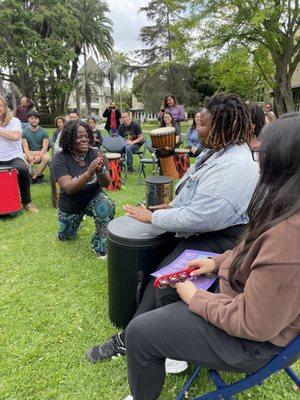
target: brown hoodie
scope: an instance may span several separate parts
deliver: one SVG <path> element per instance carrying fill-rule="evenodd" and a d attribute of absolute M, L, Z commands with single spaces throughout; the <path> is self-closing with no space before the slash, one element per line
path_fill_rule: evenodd
<path fill-rule="evenodd" d="M 260 342 L 268 341 L 278 346 L 285 346 L 300 333 L 300 213 L 296 213 L 291 217 L 281 222 L 264 233 L 254 242 L 243 262 L 239 274 L 239 279 L 244 285 L 243 293 L 238 293 L 230 287 L 228 280 L 229 268 L 234 258 L 232 250 L 213 258 L 217 265 L 220 279 L 220 293 L 214 293 L 198 290 L 192 299 L 189 306 L 190 311 L 200 315 L 212 324 L 225 331 L 230 335 Z"/>

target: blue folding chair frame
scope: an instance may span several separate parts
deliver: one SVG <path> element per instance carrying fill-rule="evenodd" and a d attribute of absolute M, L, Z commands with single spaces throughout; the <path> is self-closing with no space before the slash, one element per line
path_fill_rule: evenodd
<path fill-rule="evenodd" d="M 266 364 L 266 365 L 255 372 L 250 374 L 246 374 L 245 378 L 228 385 L 224 382 L 217 371 L 213 370 L 208 370 L 207 372 L 210 378 L 216 386 L 216 390 L 195 398 L 190 398 L 188 395 L 188 390 L 194 381 L 198 376 L 202 367 L 200 366 L 196 366 L 192 373 L 185 383 L 181 391 L 175 400 L 191 399 L 189 400 L 233 400 L 232 395 L 236 394 L 257 385 L 261 385 L 263 381 L 277 371 L 284 370 L 291 379 L 300 387 L 300 378 L 289 366 L 300 357 L 300 336 L 298 336 L 277 355 Z"/>

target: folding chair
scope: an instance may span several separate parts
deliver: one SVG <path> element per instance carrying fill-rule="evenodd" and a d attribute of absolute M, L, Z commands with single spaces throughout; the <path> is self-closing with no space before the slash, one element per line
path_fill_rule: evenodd
<path fill-rule="evenodd" d="M 191 400 L 233 400 L 232 396 L 256 385 L 261 385 L 266 378 L 283 369 L 300 389 L 300 377 L 288 366 L 293 364 L 300 356 L 300 336 L 298 336 L 277 355 L 264 366 L 254 373 L 247 374 L 244 378 L 234 383 L 227 385 L 222 379 L 217 371 L 213 370 L 208 370 L 207 372 L 209 377 L 216 386 L 216 390 L 213 391 L 195 398 L 189 397 L 188 391 L 190 387 L 199 374 L 202 367 L 197 365 L 185 383 L 176 400 L 190 399 Z"/>
<path fill-rule="evenodd" d="M 153 167 L 153 171 L 152 172 L 154 176 L 158 170 L 158 161 L 155 153 L 155 149 L 152 147 L 150 143 L 146 141 L 144 145 L 144 149 L 142 157 L 140 157 L 138 169 L 138 179 L 137 183 L 139 184 L 143 183 L 141 181 L 141 177 L 142 173 L 145 179 L 146 178 L 145 165 L 150 165 L 151 163 Z M 148 149 L 151 155 L 151 158 L 146 158 L 146 153 Z"/>
<path fill-rule="evenodd" d="M 102 145 L 103 150 L 109 153 L 120 153 L 121 155 L 121 162 L 122 170 L 124 170 L 125 182 L 127 181 L 127 170 L 126 147 L 126 142 L 124 138 L 118 135 L 116 136 L 104 136 L 103 140 Z"/>

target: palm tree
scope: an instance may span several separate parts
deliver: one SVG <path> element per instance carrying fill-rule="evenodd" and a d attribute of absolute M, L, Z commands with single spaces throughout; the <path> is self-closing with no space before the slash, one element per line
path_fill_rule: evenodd
<path fill-rule="evenodd" d="M 80 94 L 84 92 L 85 92 L 86 84 L 86 77 L 89 87 L 91 85 L 95 87 L 102 87 L 104 83 L 106 76 L 102 71 L 98 73 L 94 73 L 89 71 L 85 74 L 86 73 L 78 73 L 75 82 L 76 107 L 76 108 L 79 113 L 81 109 Z"/>
<path fill-rule="evenodd" d="M 120 102 L 120 108 L 122 112 L 122 93 L 121 89 L 123 80 L 125 82 L 128 80 L 130 72 L 130 67 L 129 60 L 126 54 L 121 52 L 114 51 L 112 56 L 106 64 L 106 75 L 108 79 L 110 86 L 110 93 L 112 97 L 114 97 L 115 89 L 115 84 L 118 80 L 119 84 Z"/>
<path fill-rule="evenodd" d="M 79 45 L 83 52 L 84 60 L 84 76 L 85 86 L 86 108 L 87 117 L 89 117 L 91 113 L 91 92 L 88 79 L 87 62 L 87 53 L 92 51 L 99 60 L 100 56 L 106 59 L 110 58 L 113 46 L 112 29 L 112 22 L 106 15 L 109 11 L 108 5 L 104 2 L 100 0 L 73 0 L 73 9 L 75 14 L 79 21 L 79 30 L 80 32 Z"/>

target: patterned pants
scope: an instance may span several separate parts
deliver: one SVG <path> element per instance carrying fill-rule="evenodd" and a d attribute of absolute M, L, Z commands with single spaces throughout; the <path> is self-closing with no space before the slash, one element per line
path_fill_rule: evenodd
<path fill-rule="evenodd" d="M 57 236 L 59 240 L 72 240 L 76 238 L 76 234 L 80 226 L 82 219 L 85 214 L 94 218 L 95 226 L 95 232 L 92 239 L 92 248 L 97 252 L 102 252 L 106 253 L 107 227 L 109 222 L 114 218 L 115 210 L 115 204 L 105 193 L 101 192 L 94 197 L 84 210 L 77 214 L 72 214 L 66 213 L 58 209 L 58 224 L 59 224 Z"/>

